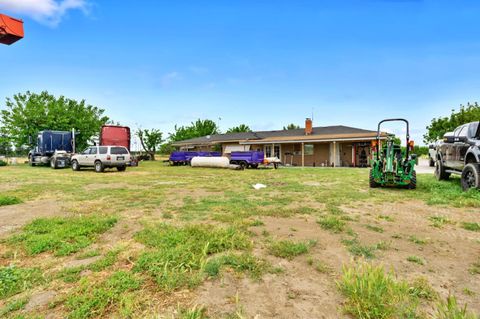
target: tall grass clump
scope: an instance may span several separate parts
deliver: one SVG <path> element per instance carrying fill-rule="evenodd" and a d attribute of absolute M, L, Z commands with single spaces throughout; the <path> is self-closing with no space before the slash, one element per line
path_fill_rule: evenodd
<path fill-rule="evenodd" d="M 479 317 L 473 313 L 468 311 L 466 304 L 462 307 L 457 304 L 457 299 L 453 296 L 448 296 L 446 300 L 439 303 L 437 307 L 437 315 L 434 317 L 437 319 L 478 319 Z"/>
<path fill-rule="evenodd" d="M 386 273 L 383 266 L 376 266 L 366 263 L 361 263 L 356 265 L 343 267 L 343 274 L 341 278 L 337 283 L 340 290 L 347 299 L 344 310 L 356 318 L 384 319 L 389 318 L 412 318 L 415 316 L 418 300 L 409 294 L 409 285 L 405 282 L 397 280 L 393 272 Z"/>
<path fill-rule="evenodd" d="M 33 287 L 38 284 L 42 283 L 44 280 L 42 274 L 40 270 L 36 268 L 21 268 L 14 265 L 4 267 L 0 267 L 0 300 L 16 294 Z"/>

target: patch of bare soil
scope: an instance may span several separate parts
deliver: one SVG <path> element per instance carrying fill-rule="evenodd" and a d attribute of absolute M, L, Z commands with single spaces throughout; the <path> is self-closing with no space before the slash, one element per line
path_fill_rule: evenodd
<path fill-rule="evenodd" d="M 334 283 L 340 276 L 343 265 L 356 262 L 342 242 L 342 238 L 349 238 L 346 233 L 334 234 L 321 228 L 317 223 L 314 216 L 296 216 L 291 218 L 261 217 L 266 226 L 250 228 L 256 234 L 257 248 L 255 254 L 270 261 L 273 266 L 279 266 L 285 269 L 283 273 L 266 275 L 258 282 L 229 273 L 225 273 L 222 278 L 206 282 L 197 292 L 195 303 L 206 306 L 214 317 L 221 317 L 242 308 L 247 317 L 266 318 L 344 318 L 341 307 L 344 300 Z M 456 296 L 460 304 L 468 304 L 469 309 L 480 313 L 478 298 L 480 291 L 480 275 L 474 275 L 469 272 L 471 265 L 480 259 L 480 233 L 465 230 L 460 227 L 460 221 L 478 221 L 480 217 L 473 209 L 443 208 L 427 205 L 422 202 L 377 204 L 360 203 L 354 208 L 342 208 L 351 216 L 359 216 L 358 221 L 349 221 L 348 225 L 358 234 L 358 239 L 362 245 L 373 245 L 383 241 L 390 245 L 388 249 L 375 251 L 376 257 L 371 262 L 384 264 L 387 270 L 393 268 L 400 279 L 411 281 L 419 277 L 425 277 L 441 298 L 446 298 L 450 293 Z M 275 239 L 290 239 L 296 241 L 317 240 L 317 245 L 311 249 L 307 256 L 299 256 L 290 261 L 269 255 L 266 241 L 262 234 L 266 231 Z M 454 223 L 445 225 L 441 228 L 433 227 L 429 217 L 435 215 L 448 217 Z M 435 302 L 425 303 L 422 307 L 429 315 L 433 315 Z M 421 265 L 407 261 L 408 256 L 418 256 L 424 260 L 425 264 Z M 315 264 L 319 261 L 332 271 L 316 271 Z M 411 241 L 411 236 L 427 240 L 426 244 L 417 244 Z M 384 232 L 376 232 L 366 227 L 366 225 L 381 227 Z M 388 221 L 377 216 L 388 215 L 394 220 Z M 313 265 L 309 265 L 306 258 L 313 258 Z M 473 295 L 465 294 L 465 289 L 473 291 Z"/>
<path fill-rule="evenodd" d="M 290 239 L 296 241 L 317 240 L 317 245 L 310 250 L 309 256 L 315 260 L 314 264 L 309 266 L 306 256 L 300 256 L 290 261 L 268 255 L 268 247 L 259 243 L 261 248 L 256 250 L 255 254 L 268 260 L 273 266 L 282 268 L 284 272 L 277 274 L 267 274 L 259 281 L 254 281 L 248 278 L 239 278 L 227 272 L 221 279 L 210 281 L 205 284 L 199 289 L 196 303 L 204 305 L 214 317 L 222 317 L 226 314 L 241 310 L 249 318 L 344 318 L 340 306 L 343 300 L 335 286 L 335 272 L 323 273 L 319 272 L 314 269 L 316 261 L 322 261 L 325 266 L 334 268 L 344 260 L 348 260 L 349 256 L 339 241 L 337 236 L 321 231 L 313 216 L 309 216 L 304 217 L 284 218 L 267 217 L 261 218 L 266 227 L 255 227 L 251 230 L 256 233 L 258 241 L 262 241 L 261 234 L 265 229 L 277 240 Z"/>
<path fill-rule="evenodd" d="M 59 202 L 52 200 L 39 200 L 37 201 L 24 203 L 20 204 L 4 206 L 0 207 L 0 237 L 20 227 L 34 219 L 42 217 L 60 216 L 66 214 Z"/>
<path fill-rule="evenodd" d="M 31 297 L 29 301 L 25 307 L 25 311 L 29 312 L 37 308 L 41 308 L 47 306 L 54 299 L 56 295 L 56 291 L 41 291 L 43 292 L 36 293 Z"/>
<path fill-rule="evenodd" d="M 480 292 L 480 275 L 474 275 L 469 272 L 472 264 L 479 261 L 480 255 L 480 233 L 466 230 L 460 227 L 461 221 L 480 221 L 480 214 L 470 209 L 458 208 L 444 208 L 426 205 L 422 202 L 385 203 L 380 205 L 363 204 L 354 209 L 345 209 L 361 215 L 359 222 L 351 224 L 355 232 L 359 233 L 359 240 L 364 244 L 369 245 L 377 243 L 381 240 L 390 244 L 390 248 L 377 254 L 377 258 L 388 267 L 393 267 L 398 275 L 409 280 L 419 277 L 425 277 L 442 298 L 446 298 L 450 294 L 455 295 L 461 304 L 467 303 L 470 309 L 480 312 L 480 304 L 477 299 Z M 453 223 L 448 223 L 440 228 L 432 226 L 431 216 L 445 216 Z M 408 256 L 418 256 L 424 261 L 424 265 L 407 261 Z M 366 224 L 382 227 L 383 233 L 374 232 L 365 227 Z M 378 215 L 389 215 L 394 221 L 388 221 L 378 218 Z M 464 293 L 465 288 L 475 292 L 474 297 Z M 415 239 L 424 240 L 425 244 L 413 243 Z M 433 309 L 427 309 L 431 314 Z"/>

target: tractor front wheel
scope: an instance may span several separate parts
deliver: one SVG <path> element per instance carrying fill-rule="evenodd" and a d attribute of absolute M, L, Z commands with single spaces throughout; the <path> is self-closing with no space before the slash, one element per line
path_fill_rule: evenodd
<path fill-rule="evenodd" d="M 375 188 L 379 187 L 379 185 L 375 180 L 374 175 L 374 171 L 375 170 L 371 169 L 370 168 L 369 181 L 370 188 Z"/>

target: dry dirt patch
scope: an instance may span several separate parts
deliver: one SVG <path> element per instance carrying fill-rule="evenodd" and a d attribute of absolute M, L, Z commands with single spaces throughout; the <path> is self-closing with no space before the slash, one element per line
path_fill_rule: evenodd
<path fill-rule="evenodd" d="M 0 237 L 14 230 L 19 228 L 34 219 L 39 218 L 66 215 L 62 207 L 61 203 L 53 200 L 39 200 L 37 201 L 0 207 Z"/>

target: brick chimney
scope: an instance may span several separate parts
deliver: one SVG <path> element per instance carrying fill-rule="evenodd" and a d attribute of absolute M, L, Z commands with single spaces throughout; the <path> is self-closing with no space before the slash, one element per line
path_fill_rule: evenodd
<path fill-rule="evenodd" d="M 310 118 L 306 118 L 305 123 L 305 135 L 311 135 L 313 131 L 312 124 L 312 120 Z"/>

